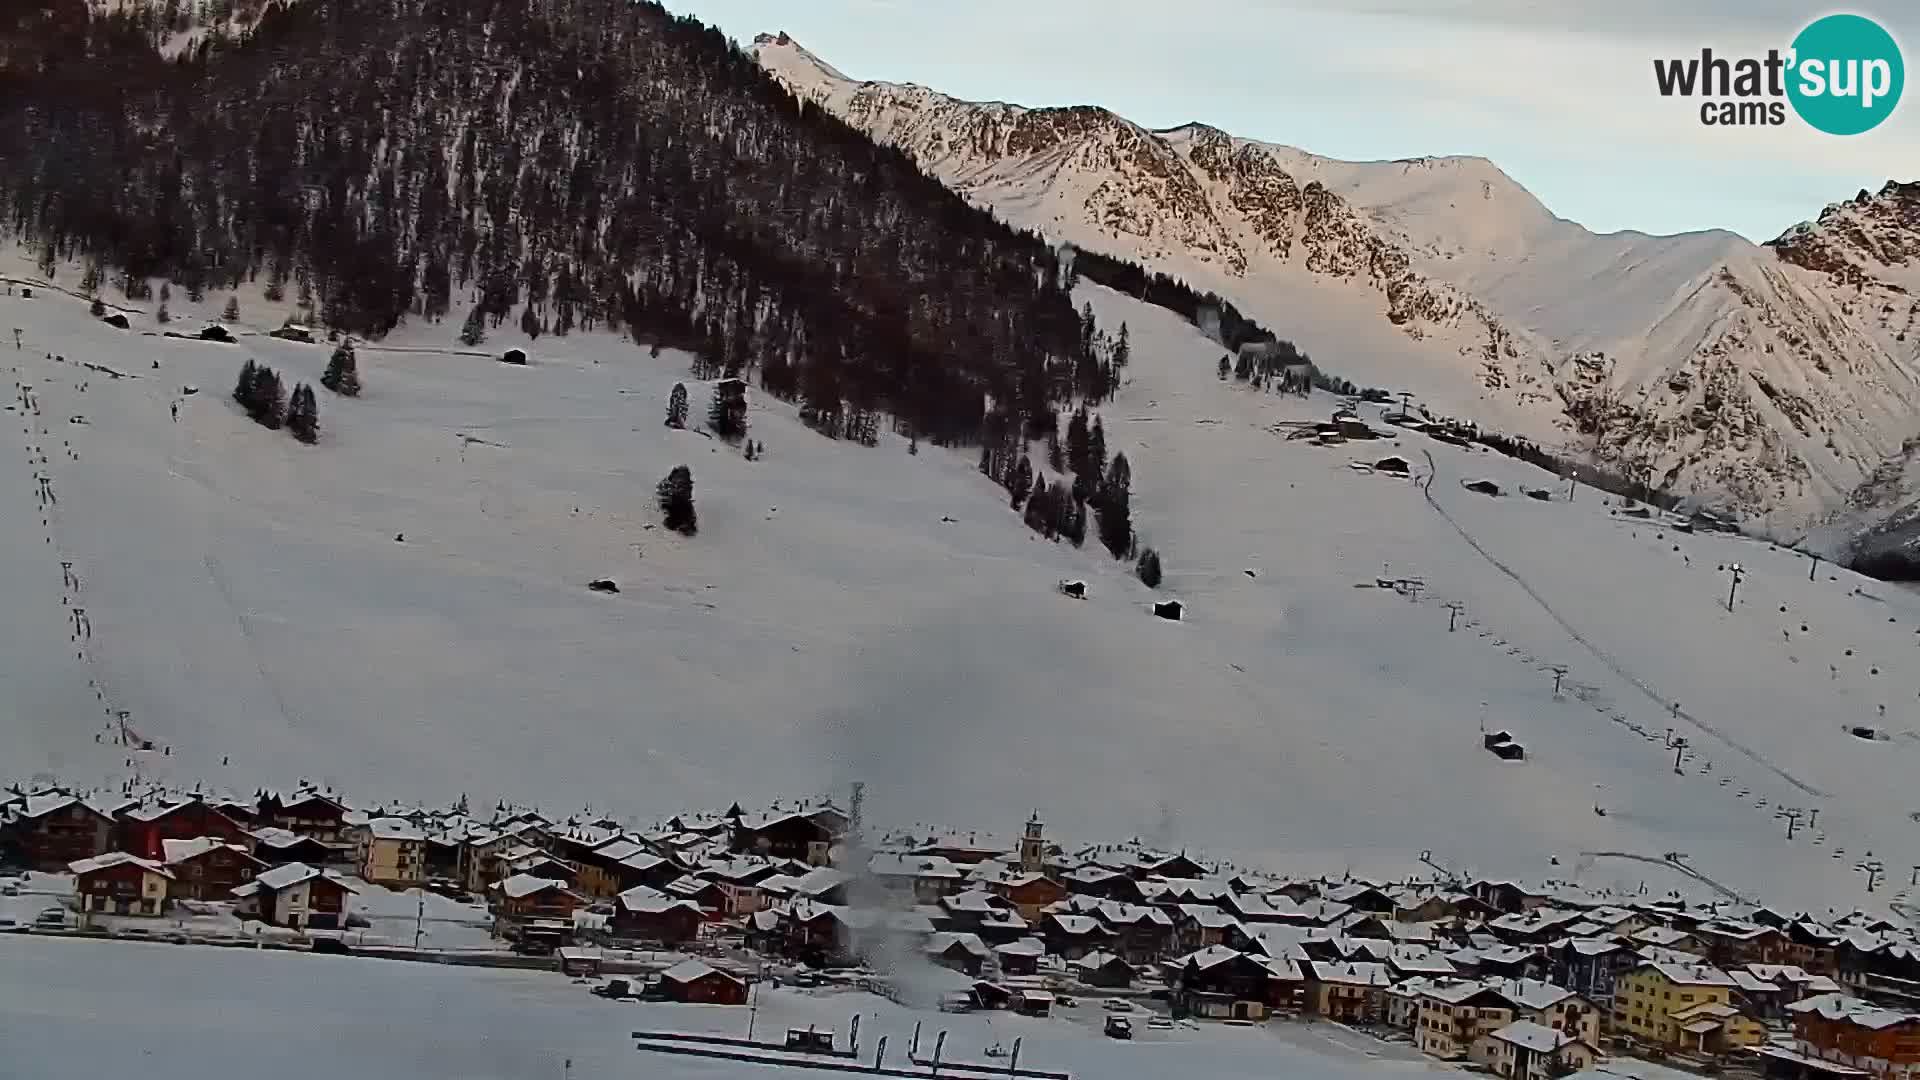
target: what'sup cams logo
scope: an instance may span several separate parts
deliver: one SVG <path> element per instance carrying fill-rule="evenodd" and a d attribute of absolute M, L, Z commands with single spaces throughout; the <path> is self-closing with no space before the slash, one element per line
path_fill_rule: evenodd
<path fill-rule="evenodd" d="M 1699 120 L 1707 126 L 1776 126 L 1786 124 L 1788 107 L 1814 129 L 1833 135 L 1858 135 L 1877 127 L 1889 117 L 1899 102 L 1904 84 L 1904 67 L 1900 50 L 1890 33 L 1872 19 L 1852 14 L 1832 14 L 1816 20 L 1802 29 L 1785 52 L 1770 48 L 1764 58 L 1726 58 L 1704 47 L 1698 57 L 1653 60 L 1656 85 L 1662 97 L 1700 98 Z"/>

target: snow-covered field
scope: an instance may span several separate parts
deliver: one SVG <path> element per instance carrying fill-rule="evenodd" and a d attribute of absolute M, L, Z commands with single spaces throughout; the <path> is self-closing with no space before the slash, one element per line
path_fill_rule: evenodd
<path fill-rule="evenodd" d="M 1008 830 L 1037 807 L 1053 834 L 1099 842 L 1139 836 L 1291 872 L 1425 872 L 1419 852 L 1448 867 L 1662 892 L 1686 881 L 1654 865 L 1584 852 L 1685 853 L 1696 870 L 1750 895 L 1817 911 L 1889 898 L 1920 861 L 1920 799 L 1908 782 L 1920 757 L 1920 598 L 1822 566 L 1748 540 L 1674 534 L 1511 460 L 1422 438 L 1317 448 L 1271 431 L 1276 422 L 1324 419 L 1337 402 L 1264 396 L 1214 378 L 1218 349 L 1167 313 L 1088 287 L 1103 325 L 1131 324 L 1130 383 L 1104 411 L 1109 443 L 1133 461 L 1135 521 L 1189 612 L 1177 625 L 1147 614 L 1151 592 L 1093 544 L 1080 551 L 1031 536 L 966 451 L 834 443 L 801 427 L 790 407 L 755 394 L 750 418 L 764 461 L 660 422 L 671 385 L 687 380 L 697 418 L 708 398 L 676 352 L 657 357 L 604 334 L 538 340 L 524 369 L 456 351 L 453 322 L 403 331 L 360 354 L 364 398 L 320 397 L 322 443 L 310 448 L 249 423 L 227 396 L 243 357 L 316 383 L 330 350 L 251 336 L 224 346 L 108 329 L 68 296 L 0 297 L 0 326 L 23 330 L 0 354 L 11 411 L 0 429 L 1 758 L 11 776 L 48 768 L 75 782 L 119 783 L 127 751 L 95 739 L 114 708 L 170 754 L 138 755 L 144 774 L 216 787 L 319 779 L 365 802 L 508 798 L 562 811 L 588 806 L 648 824 L 682 808 L 833 791 L 864 778 L 873 820 Z M 678 463 L 692 466 L 701 533 L 685 539 L 655 528 L 654 483 Z M 1430 489 L 1349 466 L 1399 453 L 1422 474 L 1437 466 Z M 1481 748 L 1481 722 L 1526 744 L 1526 763 L 1501 763 Z M 75 643 L 60 561 L 72 561 L 92 637 Z M 1872 851 L 1893 884 L 1870 898 L 1854 865 Z M 1371 586 L 1379 576 L 1422 578 L 1419 603 Z M 1780 806 L 1821 809 L 1789 844 Z M 187 333 L 225 301 L 173 305 Z M 1670 725 L 1694 743 L 1680 776 L 1663 736 Z M 48 471 L 58 499 L 42 523 L 34 470 Z M 1734 615 L 1718 563 L 1746 567 Z M 1495 500 L 1459 487 L 1482 476 L 1508 490 Z M 1085 602 L 1055 592 L 1061 578 L 1088 580 Z M 31 386 L 39 414 L 18 412 L 16 383 Z M 1557 489 L 1551 504 L 1519 496 L 1520 484 Z M 1854 738 L 1845 723 L 1885 729 L 1883 741 Z M 1460 630 L 1449 634 L 1447 601 L 1465 604 Z M 1550 664 L 1567 666 L 1565 694 L 1555 698 Z M 601 576 L 619 581 L 618 596 L 584 587 Z"/>
<path fill-rule="evenodd" d="M 281 1080 L 333 1080 L 340 1076 L 473 1080 L 634 1076 L 678 1080 L 724 1080 L 804 1073 L 748 1064 L 637 1052 L 628 1032 L 645 1029 L 745 1036 L 748 1009 L 606 1002 L 559 975 L 248 950 L 0 936 L 0 1072 L 26 1080 L 130 1074 L 161 1080 L 270 1071 Z M 1098 1008 L 1083 1004 L 1079 1017 L 1038 1020 L 1004 1014 L 960 1016 L 910 1011 L 869 995 L 770 990 L 760 995 L 755 1037 L 776 1038 L 787 1027 L 812 1025 L 846 1034 L 852 1015 L 861 1015 L 861 1045 L 868 1062 L 880 1036 L 889 1039 L 888 1064 L 900 1065 L 917 1021 L 927 1044 L 946 1029 L 946 1059 L 982 1062 L 986 1046 L 1022 1040 L 1021 1066 L 1112 1080 L 1165 1076 L 1176 1070 L 1217 1078 L 1289 1076 L 1312 1080 L 1457 1074 L 1435 1062 L 1408 1059 L 1406 1050 L 1326 1025 L 1141 1032 L 1135 1043 L 1116 1043 L 1098 1035 Z"/>

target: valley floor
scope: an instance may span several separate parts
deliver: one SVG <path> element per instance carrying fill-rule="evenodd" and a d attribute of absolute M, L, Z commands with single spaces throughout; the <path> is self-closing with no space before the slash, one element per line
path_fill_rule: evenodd
<path fill-rule="evenodd" d="M 284 953 L 0 935 L 0 1040 L 9 1076 L 38 1078 L 137 1074 L 157 1080 L 269 1071 L 281 1080 L 330 1080 L 342 1076 L 477 1080 L 641 1075 L 669 1080 L 725 1080 L 771 1075 L 764 1066 L 637 1053 L 628 1032 L 649 1029 L 746 1035 L 747 1008 L 603 1002 L 563 976 Z M 1211 1026 L 1199 1031 L 1143 1031 L 1133 1044 L 1101 1038 L 1096 1005 L 1090 999 L 1073 1018 L 1031 1019 L 1004 1014 L 960 1016 L 910 1010 L 865 994 L 787 990 L 762 993 L 755 1021 L 759 1038 L 770 1038 L 789 1027 L 815 1025 L 844 1034 L 857 1012 L 867 1061 L 881 1035 L 890 1039 L 889 1061 L 898 1063 L 918 1022 L 928 1038 L 948 1029 L 950 1059 L 983 1060 L 986 1046 L 1022 1039 L 1022 1066 L 1114 1080 L 1163 1076 L 1175 1069 L 1219 1080 L 1287 1075 L 1310 1080 L 1457 1074 L 1454 1070 L 1338 1028 L 1322 1034 L 1290 1024 L 1261 1029 Z"/>

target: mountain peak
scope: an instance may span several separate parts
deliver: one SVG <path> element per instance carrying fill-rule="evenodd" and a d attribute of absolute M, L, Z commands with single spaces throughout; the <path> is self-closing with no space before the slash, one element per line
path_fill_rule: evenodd
<path fill-rule="evenodd" d="M 811 81 L 826 81 L 846 83 L 854 81 L 805 47 L 785 31 L 758 34 L 753 41 L 755 58 L 769 70 L 791 77 L 803 74 L 814 76 Z"/>
<path fill-rule="evenodd" d="M 1861 287 L 1878 287 L 1899 295 L 1920 292 L 1920 182 L 1889 181 L 1875 194 L 1862 188 L 1854 198 L 1827 205 L 1817 218 L 1791 227 L 1767 244 L 1781 260 L 1831 277 L 1839 283 Z"/>
<path fill-rule="evenodd" d="M 1901 446 L 1920 416 L 1920 388 L 1911 377 L 1920 325 L 1920 184 L 1893 184 L 1842 203 L 1774 243 L 1771 253 L 1727 232 L 1598 234 L 1554 214 L 1518 181 L 1482 155 L 1437 155 L 1350 162 L 1232 134 L 1199 121 L 1153 131 L 1097 106 L 1041 108 L 963 101 L 920 86 L 847 80 L 783 36 L 762 39 L 759 60 L 778 79 L 878 140 L 895 146 L 967 199 L 1046 237 L 1127 259 L 1224 296 L 1314 354 L 1340 357 L 1346 374 L 1417 395 L 1439 409 L 1724 509 L 1808 520 L 1832 508 Z"/>

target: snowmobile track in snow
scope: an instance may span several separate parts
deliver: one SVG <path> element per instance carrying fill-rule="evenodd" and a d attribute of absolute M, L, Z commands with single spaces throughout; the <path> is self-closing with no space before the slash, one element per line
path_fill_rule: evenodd
<path fill-rule="evenodd" d="M 1431 485 L 1438 468 L 1430 451 L 1422 450 L 1430 469 L 1420 486 L 1424 499 L 1486 562 L 1514 582 L 1550 616 L 1567 634 L 1616 675 L 1632 685 L 1669 715 L 1682 719 L 1769 770 L 1803 792 L 1821 798 L 1829 797 L 1828 793 L 1801 780 L 1756 751 L 1731 737 L 1717 727 L 1688 713 L 1675 702 L 1669 701 L 1580 633 L 1542 596 L 1521 576 L 1485 549 L 1431 494 Z"/>

